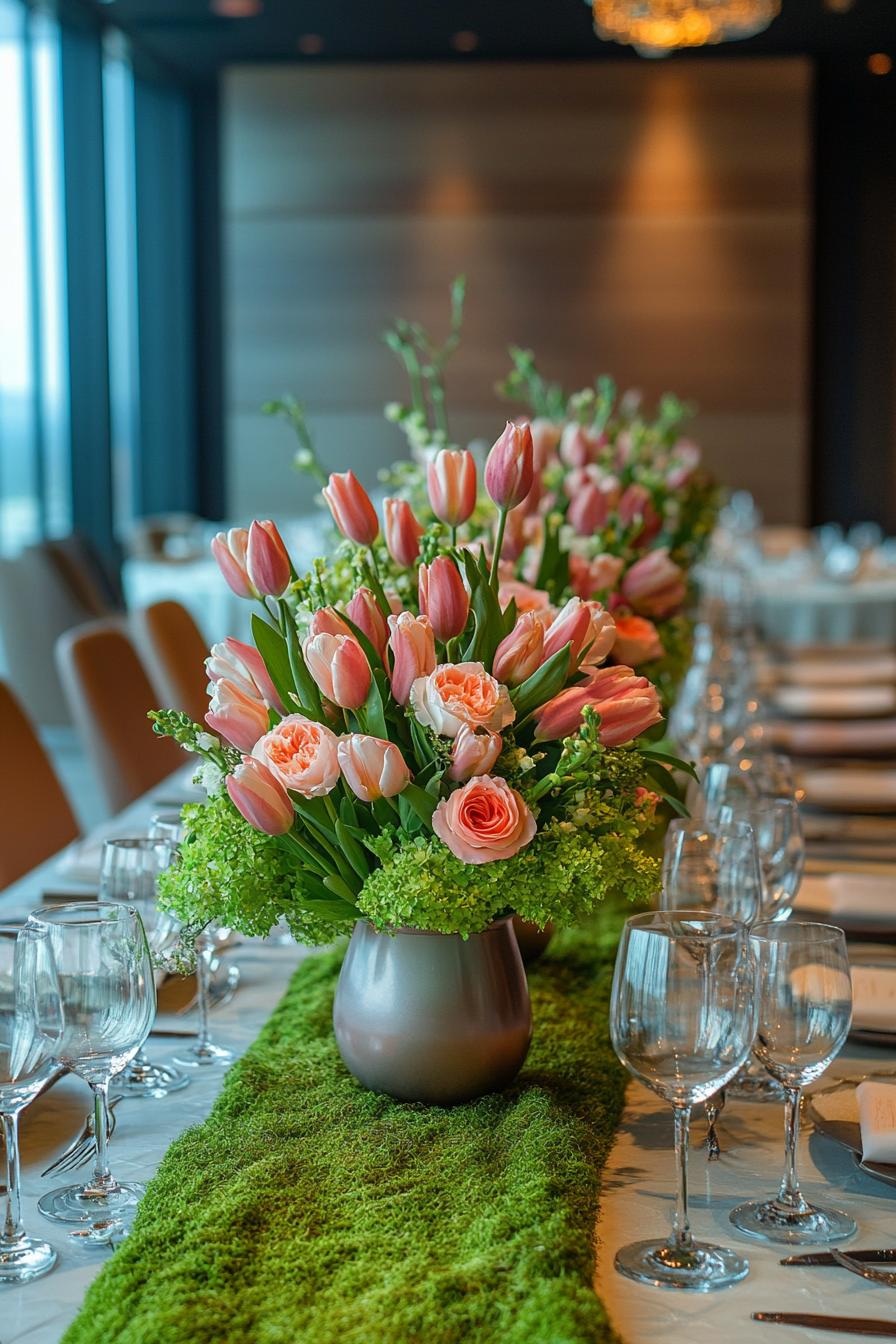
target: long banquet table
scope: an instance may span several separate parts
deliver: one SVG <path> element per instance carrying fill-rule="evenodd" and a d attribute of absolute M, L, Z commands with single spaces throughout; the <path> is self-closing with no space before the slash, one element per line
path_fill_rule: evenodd
<path fill-rule="evenodd" d="M 729 1103 L 721 1121 L 722 1161 L 707 1165 L 701 1146 L 702 1121 L 695 1120 L 691 1152 L 691 1222 L 697 1237 L 737 1244 L 750 1256 L 751 1274 L 741 1285 L 707 1296 L 649 1289 L 623 1279 L 613 1271 L 613 1254 L 622 1243 L 668 1230 L 675 1188 L 670 1109 L 640 1086 L 632 1083 L 615 1147 L 603 1175 L 596 1284 L 622 1339 L 631 1344 L 655 1338 L 711 1344 L 774 1340 L 776 1327 L 750 1321 L 753 1310 L 792 1310 L 896 1319 L 894 1291 L 874 1286 L 840 1269 L 780 1268 L 783 1249 L 747 1243 L 728 1225 L 727 1214 L 737 1201 L 775 1189 L 783 1163 L 783 1120 L 779 1106 Z M 86 1086 L 67 1077 L 45 1094 L 22 1118 L 24 1212 L 29 1229 L 51 1241 L 60 1252 L 59 1266 L 43 1281 L 4 1290 L 1 1344 L 56 1344 L 80 1307 L 86 1287 L 110 1254 L 106 1249 L 72 1246 L 65 1232 L 39 1216 L 35 1201 L 49 1186 L 39 1173 L 79 1130 L 90 1101 Z M 208 1114 L 220 1086 L 221 1071 L 211 1069 L 194 1078 L 186 1090 L 162 1100 L 125 1100 L 121 1105 L 110 1153 L 114 1172 L 143 1182 L 152 1176 L 173 1138 Z M 801 1170 L 807 1196 L 845 1205 L 860 1224 L 855 1246 L 883 1246 L 896 1244 L 896 1190 L 860 1173 L 848 1153 L 820 1135 L 801 1144 Z M 213 1014 L 214 1033 L 239 1055 L 252 1043 L 304 954 L 304 949 L 248 941 L 235 952 L 243 975 L 235 998 Z M 43 892 L 75 887 L 61 877 L 58 858 L 41 866 L 0 895 L 0 919 L 12 919 L 40 905 Z M 93 837 L 143 833 L 166 788 L 163 784 L 98 830 Z M 847 1047 L 821 1085 L 839 1076 L 896 1068 L 893 1053 Z M 178 1041 L 152 1037 L 150 1055 L 163 1060 L 175 1053 Z M 782 1336 L 820 1344 L 832 1335 L 804 1330 Z"/>

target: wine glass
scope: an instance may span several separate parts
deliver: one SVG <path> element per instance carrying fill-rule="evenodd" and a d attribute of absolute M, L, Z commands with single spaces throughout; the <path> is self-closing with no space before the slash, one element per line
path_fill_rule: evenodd
<path fill-rule="evenodd" d="M 666 910 L 685 909 L 700 909 L 706 914 L 730 917 L 749 926 L 760 917 L 763 895 L 762 877 L 752 825 L 739 821 L 713 824 L 706 821 L 677 818 L 668 826 L 664 847 L 662 908 Z"/>
<path fill-rule="evenodd" d="M 55 977 L 49 959 L 49 949 L 45 940 L 36 939 L 14 928 L 0 928 L 0 1117 L 3 1126 L 6 1166 L 5 1208 L 0 1236 L 0 1283 L 22 1283 L 48 1273 L 56 1263 L 57 1253 L 47 1242 L 27 1236 L 22 1223 L 18 1134 L 19 1113 L 31 1103 L 58 1071 L 52 1045 L 39 1028 L 38 1005 L 43 998 L 45 1014 L 52 1008 L 53 1032 L 61 1025 L 57 1000 L 54 1006 L 47 1003 L 47 990 L 55 990 Z"/>
<path fill-rule="evenodd" d="M 756 785 L 749 772 L 743 769 L 737 761 L 727 759 L 714 761 L 704 767 L 699 781 L 691 780 L 688 787 L 687 802 L 692 816 L 703 816 L 709 821 L 717 819 L 720 808 L 726 805 L 731 806 L 736 813 L 747 808 L 756 795 Z"/>
<path fill-rule="evenodd" d="M 195 940 L 197 989 L 198 1031 L 195 1044 L 185 1048 L 175 1056 L 175 1063 L 182 1068 L 197 1068 L 229 1064 L 234 1056 L 232 1051 L 212 1041 L 209 1021 L 211 978 L 214 967 L 216 950 L 227 941 L 231 933 L 230 929 L 212 922 L 199 933 Z"/>
<path fill-rule="evenodd" d="M 150 820 L 149 837 L 153 839 L 163 840 L 173 845 L 179 845 L 183 842 L 185 830 L 180 810 L 164 810 L 153 814 Z"/>
<path fill-rule="evenodd" d="M 746 928 L 741 922 L 696 911 L 660 911 L 631 917 L 626 923 L 617 955 L 611 999 L 611 1038 L 618 1056 L 631 1073 L 673 1106 L 679 1188 L 671 1238 L 665 1241 L 642 1240 L 620 1249 L 614 1261 L 618 1272 L 641 1283 L 703 1291 L 725 1287 L 747 1276 L 749 1263 L 733 1250 L 694 1241 L 690 1230 L 687 1203 L 687 1147 L 691 1106 L 705 1101 L 726 1084 L 747 1057 L 756 1029 L 755 965 Z"/>
<path fill-rule="evenodd" d="M 793 1245 L 842 1241 L 856 1234 L 856 1222 L 841 1210 L 809 1204 L 800 1190 L 797 1167 L 801 1089 L 821 1076 L 841 1049 L 848 1034 L 853 1006 L 848 954 L 843 931 L 825 924 L 767 922 L 755 927 L 751 935 L 758 966 L 758 1030 L 754 1050 L 760 1060 L 786 1091 L 786 1164 L 778 1195 L 768 1200 L 745 1203 L 732 1210 L 730 1220 L 741 1231 L 757 1239 Z"/>
<path fill-rule="evenodd" d="M 157 884 L 159 875 L 176 861 L 178 853 L 176 845 L 167 840 L 141 837 L 107 840 L 103 846 L 99 895 L 101 900 L 131 904 L 139 911 L 151 951 L 157 963 L 178 944 L 181 926 L 175 917 L 159 909 L 157 902 Z M 142 1045 L 127 1068 L 115 1081 L 116 1089 L 126 1096 L 161 1098 L 186 1087 L 191 1079 L 173 1066 L 150 1062 Z"/>
<path fill-rule="evenodd" d="M 801 884 L 805 864 L 806 846 L 797 802 L 794 796 L 760 798 L 752 809 L 752 818 L 766 886 L 766 897 L 763 910 L 763 918 L 776 922 L 788 920 Z"/>
<path fill-rule="evenodd" d="M 61 1007 L 61 1024 L 52 1042 L 55 1060 L 87 1082 L 94 1096 L 96 1156 L 94 1175 L 84 1184 L 58 1188 L 41 1197 L 37 1208 L 53 1221 L 90 1225 L 74 1234 L 108 1244 L 110 1229 L 120 1230 L 143 1194 L 142 1185 L 119 1182 L 112 1176 L 107 1159 L 109 1082 L 136 1054 L 150 1030 L 156 1007 L 155 986 L 150 952 L 140 915 L 134 907 L 117 903 L 93 902 L 68 905 L 51 911 L 33 911 L 25 928 L 48 943 L 56 978 L 56 991 Z"/>

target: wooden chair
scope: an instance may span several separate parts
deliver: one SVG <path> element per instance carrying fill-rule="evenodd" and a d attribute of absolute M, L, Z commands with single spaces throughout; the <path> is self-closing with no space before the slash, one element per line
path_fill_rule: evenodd
<path fill-rule="evenodd" d="M 75 816 L 49 758 L 23 708 L 8 686 L 0 681 L 0 739 L 3 743 L 4 768 L 0 773 L 0 889 L 7 886 L 78 837 L 79 829 Z"/>
<path fill-rule="evenodd" d="M 110 812 L 115 814 L 185 763 L 184 753 L 174 741 L 155 735 L 147 714 L 161 705 L 133 644 L 121 623 L 113 619 L 94 622 L 64 634 L 56 644 L 57 667 L 70 711 L 85 748 L 92 761 Z"/>
<path fill-rule="evenodd" d="M 194 721 L 202 723 L 208 707 L 207 676 L 204 663 L 209 651 L 205 641 L 191 613 L 178 601 L 164 599 L 132 615 L 132 625 L 138 649 L 162 704 L 186 712 Z"/>

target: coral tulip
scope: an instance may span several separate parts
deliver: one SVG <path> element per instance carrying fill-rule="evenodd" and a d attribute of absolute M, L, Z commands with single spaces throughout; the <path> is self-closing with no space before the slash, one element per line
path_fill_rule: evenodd
<path fill-rule="evenodd" d="M 255 698 L 262 697 L 269 706 L 282 713 L 284 707 L 271 679 L 261 655 L 255 647 L 229 636 L 222 642 L 213 645 L 205 665 L 210 681 L 218 681 L 225 678 L 230 680 L 247 694 Z"/>
<path fill-rule="evenodd" d="M 498 645 L 493 661 L 492 674 L 499 682 L 512 687 L 520 685 L 537 670 L 544 660 L 545 627 L 535 613 L 530 611 L 519 616 L 512 630 Z"/>
<path fill-rule="evenodd" d="M 419 602 L 421 614 L 428 616 L 437 640 L 444 642 L 461 634 L 465 627 L 469 612 L 469 596 L 454 560 L 447 556 L 437 556 L 429 566 L 421 565 L 418 574 Z"/>
<path fill-rule="evenodd" d="M 406 705 L 409 701 L 411 686 L 420 677 L 429 675 L 436 668 L 435 636 L 429 618 L 425 616 L 415 617 L 412 613 L 406 611 L 388 617 L 389 644 L 393 657 L 391 673 L 391 687 L 393 696 L 399 704 Z"/>
<path fill-rule="evenodd" d="M 353 472 L 350 470 L 344 473 L 331 473 L 328 483 L 323 489 L 322 493 L 330 509 L 336 525 L 343 536 L 363 546 L 371 546 L 379 534 L 379 522 L 373 505 L 367 493 Z"/>
<path fill-rule="evenodd" d="M 670 559 L 667 548 L 659 548 L 643 556 L 632 565 L 622 580 L 621 595 L 629 603 L 636 613 L 661 620 L 672 614 L 683 604 L 687 592 L 682 569 Z"/>
<path fill-rule="evenodd" d="M 544 639 L 543 658 L 545 662 L 567 644 L 570 644 L 570 663 L 574 664 L 585 644 L 591 625 L 591 613 L 587 604 L 576 596 L 568 600 L 549 626 Z"/>
<path fill-rule="evenodd" d="M 584 708 L 591 706 L 600 716 L 599 739 L 605 747 L 615 747 L 631 740 L 662 719 L 657 689 L 645 678 L 637 676 L 631 668 L 614 666 L 597 670 L 587 683 L 563 691 L 536 711 L 536 740 L 553 740 L 571 735 L 580 728 Z"/>
<path fill-rule="evenodd" d="M 355 593 L 346 608 L 347 616 L 367 638 L 380 656 L 384 656 L 388 638 L 388 630 L 385 618 L 373 593 L 369 588 L 362 586 Z"/>
<path fill-rule="evenodd" d="M 327 634 L 352 636 L 352 632 L 350 627 L 339 612 L 333 606 L 326 606 L 314 611 L 310 620 L 308 630 L 309 635 Z"/>
<path fill-rule="evenodd" d="M 276 525 L 271 521 L 253 521 L 250 527 L 247 552 L 247 566 L 250 580 L 258 593 L 279 598 L 289 585 L 292 574 L 288 553 Z"/>
<path fill-rule="evenodd" d="M 590 537 L 606 524 L 610 511 L 610 499 L 601 487 L 593 482 L 588 482 L 571 500 L 567 513 L 567 520 L 579 536 Z"/>
<path fill-rule="evenodd" d="M 583 662 L 583 670 L 587 672 L 603 663 L 615 646 L 616 634 L 616 623 L 613 616 L 598 602 L 589 600 L 586 604 L 590 614 L 590 622 L 588 631 L 582 647 L 585 651 Z"/>
<path fill-rule="evenodd" d="M 284 834 L 291 829 L 295 815 L 292 803 L 283 785 L 264 764 L 250 756 L 244 756 L 242 763 L 226 779 L 226 789 L 232 801 L 245 820 L 257 830 L 272 836 Z"/>
<path fill-rule="evenodd" d="M 617 614 L 615 618 L 616 638 L 612 648 L 613 660 L 631 667 L 637 667 L 640 663 L 663 657 L 664 649 L 656 627 L 650 620 L 634 615 Z"/>
<path fill-rule="evenodd" d="M 444 523 L 454 528 L 466 522 L 475 508 L 477 491 L 476 468 L 472 453 L 467 450 L 440 449 L 429 464 L 427 476 L 428 492 L 433 512 Z"/>
<path fill-rule="evenodd" d="M 307 637 L 303 645 L 303 655 L 309 671 L 322 694 L 343 709 L 356 709 L 366 702 L 371 682 L 371 668 L 361 647 L 353 636 L 327 634 L 323 633 Z"/>
<path fill-rule="evenodd" d="M 247 556 L 249 533 L 246 528 L 233 528 L 226 533 L 218 532 L 211 542 L 211 549 L 226 582 L 236 596 L 243 598 L 256 598 L 258 595 L 249 578 L 247 566 Z"/>
<path fill-rule="evenodd" d="M 357 733 L 340 737 L 337 748 L 338 760 L 344 777 L 352 790 L 361 800 L 369 803 L 383 797 L 390 798 L 400 793 L 410 781 L 410 771 L 399 749 L 395 744 L 372 736 Z"/>
<path fill-rule="evenodd" d="M 485 469 L 485 486 L 490 497 L 501 510 L 512 509 L 524 501 L 532 488 L 533 478 L 533 448 L 531 431 L 528 425 L 521 427 L 508 421 L 504 431 L 490 450 Z"/>
<path fill-rule="evenodd" d="M 650 492 L 643 486 L 637 483 L 629 486 L 623 493 L 617 506 L 620 520 L 624 526 L 628 527 L 640 520 L 641 526 L 635 537 L 635 543 L 645 544 L 656 536 L 662 527 L 662 520 L 655 510 Z"/>
<path fill-rule="evenodd" d="M 259 738 L 265 734 L 269 726 L 268 711 L 260 695 L 249 693 L 234 681 L 225 677 L 210 683 L 210 705 L 204 719 L 212 729 L 240 751 L 251 752 Z"/>
<path fill-rule="evenodd" d="M 384 528 L 386 544 L 390 555 L 396 564 L 404 568 L 412 567 L 419 554 L 419 542 L 424 529 L 415 516 L 410 504 L 406 500 L 389 497 L 384 500 Z"/>

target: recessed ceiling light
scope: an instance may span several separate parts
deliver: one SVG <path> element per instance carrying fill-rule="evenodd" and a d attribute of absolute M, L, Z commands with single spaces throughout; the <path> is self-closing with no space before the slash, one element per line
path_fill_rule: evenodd
<path fill-rule="evenodd" d="M 842 14 L 851 10 L 854 6 L 856 0 L 825 0 L 825 6 L 829 11 Z"/>
<path fill-rule="evenodd" d="M 867 67 L 869 72 L 875 75 L 887 75 L 893 70 L 893 59 L 887 54 L 880 51 L 869 56 L 867 62 Z"/>
<path fill-rule="evenodd" d="M 297 42 L 298 49 L 302 54 L 311 56 L 320 54 L 323 50 L 325 44 L 322 35 L 315 33 L 307 33 L 301 35 Z"/>
<path fill-rule="evenodd" d="M 210 0 L 210 8 L 217 16 L 230 19 L 240 19 L 254 17 L 262 12 L 263 6 L 260 0 Z"/>
<path fill-rule="evenodd" d="M 453 34 L 451 38 L 451 44 L 455 51 L 462 53 L 468 53 L 476 50 L 479 44 L 479 38 L 477 34 L 469 30 L 462 30 Z"/>

